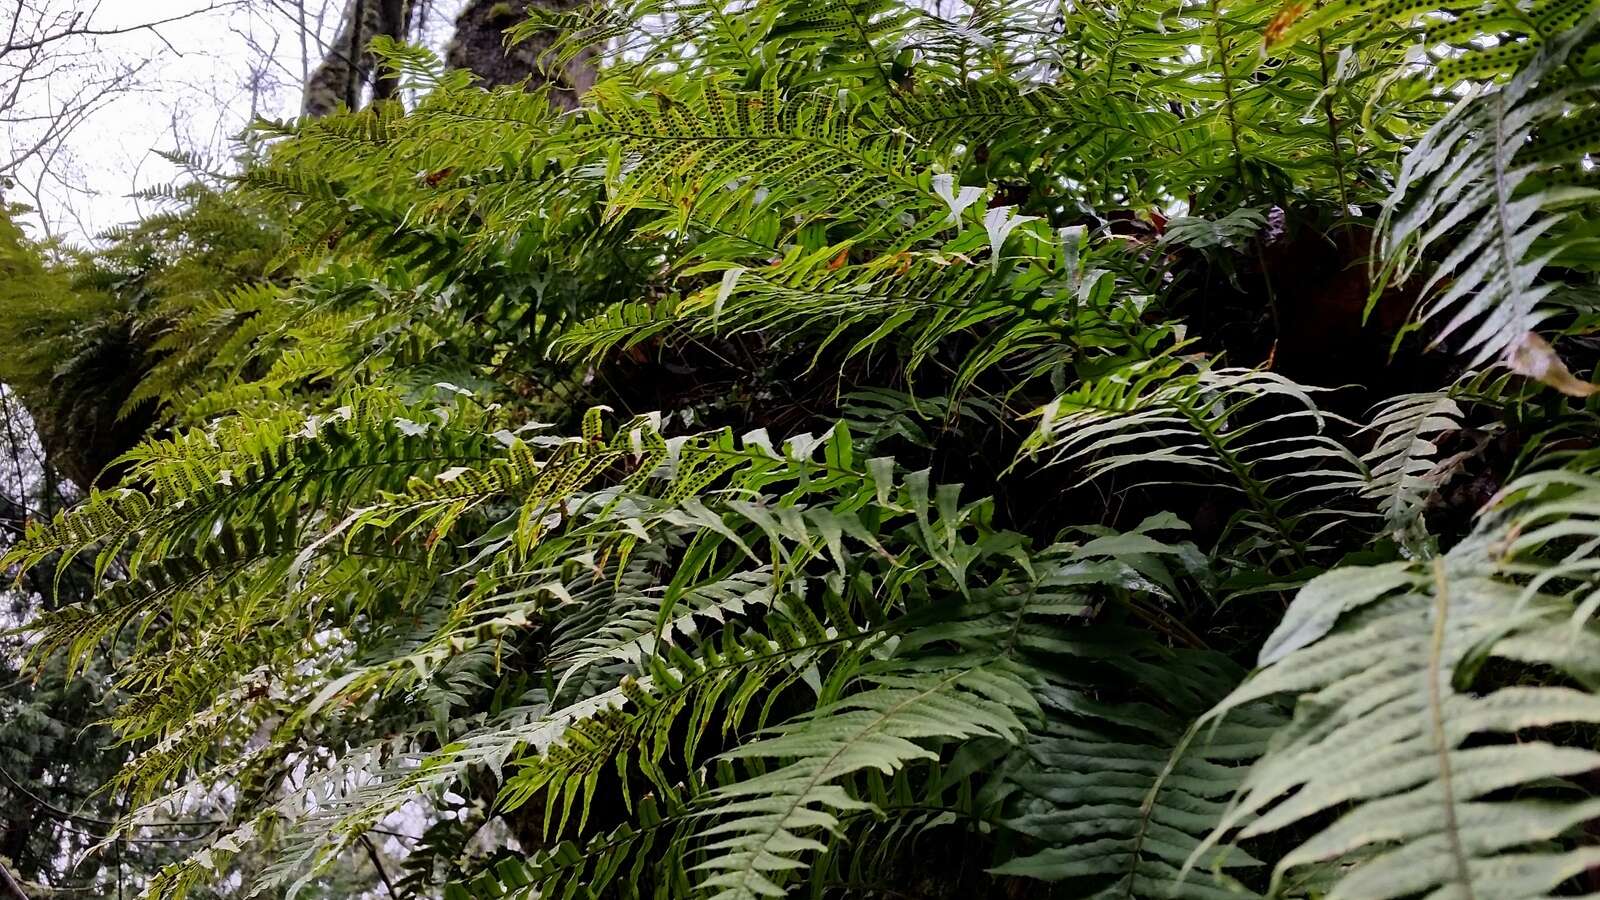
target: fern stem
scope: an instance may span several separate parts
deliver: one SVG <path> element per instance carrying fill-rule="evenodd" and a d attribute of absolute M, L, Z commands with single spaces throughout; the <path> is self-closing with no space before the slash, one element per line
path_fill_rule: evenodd
<path fill-rule="evenodd" d="M 1185 624 L 1180 617 L 1154 607 L 1142 604 L 1130 596 L 1124 603 L 1136 616 L 1171 639 L 1198 650 L 1206 650 L 1210 649 L 1204 640 Z"/>
<path fill-rule="evenodd" d="M 1108 99 L 1115 90 L 1115 77 L 1118 61 L 1118 54 L 1121 48 L 1129 17 L 1118 8 L 1118 22 L 1115 35 L 1109 46 L 1109 53 L 1106 65 L 1105 91 Z M 1101 133 L 1103 151 L 1101 155 L 1103 188 L 1109 193 L 1111 181 L 1111 155 L 1110 150 L 1111 144 L 1109 134 Z M 1082 45 L 1080 41 L 1080 55 Z"/>
<path fill-rule="evenodd" d="M 1449 586 L 1443 560 L 1435 560 L 1432 566 L 1435 584 L 1435 615 L 1427 671 L 1430 719 L 1439 766 L 1439 780 L 1444 799 L 1444 825 L 1459 881 L 1466 900 L 1474 900 L 1469 863 L 1461 837 L 1456 813 L 1449 740 L 1445 730 L 1443 714 L 1443 692 L 1441 687 L 1443 646 L 1445 638 L 1449 601 Z"/>
<path fill-rule="evenodd" d="M 1329 133 L 1330 146 L 1342 210 L 1341 217 L 1349 216 L 1351 206 L 1342 151 L 1340 144 L 1340 128 L 1334 105 L 1332 77 L 1329 65 L 1325 32 L 1320 28 L 1317 32 L 1319 61 L 1323 88 L 1323 110 Z"/>
<path fill-rule="evenodd" d="M 1147 836 L 1157 799 L 1167 780 L 1174 772 L 1180 759 L 1198 734 L 1204 720 L 1196 719 L 1189 726 L 1174 747 L 1166 762 L 1141 803 L 1139 810 L 1139 827 L 1134 839 L 1124 897 L 1128 900 L 1135 900 L 1134 887 L 1138 859 Z M 1191 857 L 1185 864 L 1178 878 L 1179 882 L 1186 876 L 1195 857 Z"/>
<path fill-rule="evenodd" d="M 1281 514 L 1278 504 L 1263 491 L 1260 484 L 1253 476 L 1250 466 L 1238 459 L 1221 436 L 1215 434 L 1203 412 L 1194 409 L 1187 403 L 1174 401 L 1174 407 L 1189 420 L 1238 481 L 1248 500 L 1261 512 L 1268 524 L 1282 536 L 1298 568 L 1306 563 L 1309 550 L 1304 544 L 1294 537 L 1289 523 Z"/>
<path fill-rule="evenodd" d="M 868 30 L 861 20 L 856 7 L 856 0 L 847 0 L 843 5 L 847 11 L 867 54 L 871 58 L 873 67 L 885 89 L 887 103 L 892 107 L 900 107 L 900 98 L 884 62 L 870 39 Z"/>
<path fill-rule="evenodd" d="M 1235 169 L 1242 190 L 1245 180 L 1242 146 L 1239 139 L 1234 86 L 1227 58 L 1229 48 L 1224 35 L 1220 5 L 1220 0 L 1211 0 L 1210 6 L 1213 29 L 1217 43 L 1219 73 L 1224 93 L 1224 107 L 1229 127 L 1229 138 L 1234 154 Z"/>
<path fill-rule="evenodd" d="M 1495 89 L 1493 162 L 1495 178 L 1495 212 L 1498 224 L 1495 243 L 1500 260 L 1500 270 L 1509 281 L 1515 280 L 1520 254 L 1514 253 L 1509 245 L 1514 233 L 1509 211 L 1511 201 L 1506 172 L 1508 158 L 1504 125 L 1506 111 L 1504 89 Z"/>

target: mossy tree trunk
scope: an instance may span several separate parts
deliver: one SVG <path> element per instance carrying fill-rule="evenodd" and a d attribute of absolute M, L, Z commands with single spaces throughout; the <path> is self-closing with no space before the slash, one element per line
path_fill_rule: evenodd
<path fill-rule="evenodd" d="M 456 31 L 445 53 L 448 66 L 472 71 L 486 87 L 525 84 L 531 89 L 553 84 L 552 102 L 563 109 L 575 108 L 579 96 L 594 83 L 597 59 L 593 50 L 585 50 L 563 64 L 550 57 L 556 32 L 543 33 L 509 46 L 504 31 L 526 17 L 528 5 L 557 12 L 574 9 L 588 0 L 536 0 L 531 4 L 501 0 L 468 0 L 456 21 Z M 372 83 L 372 100 L 391 98 L 398 85 L 393 78 L 374 78 L 375 60 L 367 46 L 379 34 L 403 41 L 410 34 L 415 4 L 409 0 L 349 0 L 332 46 L 306 83 L 301 112 L 314 117 L 326 115 L 341 106 L 357 109 L 364 100 L 366 85 Z"/>
<path fill-rule="evenodd" d="M 526 84 L 530 89 L 553 84 L 552 102 L 563 109 L 574 109 L 580 97 L 594 82 L 597 58 L 592 50 L 586 50 L 562 65 L 548 53 L 557 36 L 556 32 L 545 32 L 511 46 L 507 46 L 504 31 L 525 17 L 524 6 L 504 0 L 469 0 L 456 22 L 456 31 L 447 51 L 446 60 L 449 67 L 470 69 L 487 87 Z M 538 0 L 531 5 L 550 11 L 567 11 L 583 5 L 587 0 Z"/>
<path fill-rule="evenodd" d="M 403 42 L 409 35 L 414 4 L 408 0 L 349 0 L 329 52 L 310 76 L 305 86 L 302 102 L 302 114 L 315 117 L 327 115 L 342 105 L 355 110 L 361 105 L 365 87 L 372 78 L 376 65 L 375 58 L 368 48 L 373 38 L 382 35 Z M 373 86 L 373 99 L 382 99 L 392 96 L 397 85 L 393 78 L 381 78 Z"/>

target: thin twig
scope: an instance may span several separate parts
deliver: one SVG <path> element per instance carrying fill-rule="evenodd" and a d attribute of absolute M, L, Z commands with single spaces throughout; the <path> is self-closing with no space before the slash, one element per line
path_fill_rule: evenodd
<path fill-rule="evenodd" d="M 120 28 L 98 29 L 76 26 L 82 15 L 74 16 L 63 30 L 41 36 L 32 40 L 6 44 L 0 48 L 0 57 L 13 52 L 36 49 L 58 41 L 77 36 L 110 36 L 126 34 L 144 30 L 153 30 L 162 25 L 180 21 L 217 10 L 239 5 L 242 0 L 232 0 L 222 3 L 213 3 L 205 7 L 159 20 Z"/>
<path fill-rule="evenodd" d="M 391 882 L 375 846 L 368 835 L 364 833 L 360 836 L 360 841 L 363 845 L 372 863 L 390 896 L 398 899 L 400 895 Z"/>

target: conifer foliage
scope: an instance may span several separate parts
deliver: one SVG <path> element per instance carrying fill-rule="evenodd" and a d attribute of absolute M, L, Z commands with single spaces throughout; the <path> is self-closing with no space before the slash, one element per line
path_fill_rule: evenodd
<path fill-rule="evenodd" d="M 1591 396 L 1599 310 L 1592 155 L 1600 141 L 1600 5 L 1586 0 L 997 2 L 599 0 L 517 21 L 508 37 L 547 42 L 546 64 L 606 60 L 575 106 L 541 91 L 481 87 L 421 49 L 374 41 L 402 88 L 365 110 L 255 128 L 256 154 L 227 186 L 174 191 L 162 220 L 114 236 L 106 257 L 66 260 L 5 231 L 1 316 L 41 342 L 0 364 L 0 376 L 41 409 L 63 385 L 85 393 L 109 323 L 137 338 L 138 380 L 82 401 L 153 422 L 79 506 L 31 526 L 3 561 L 22 570 L 90 564 L 103 589 L 27 624 L 35 660 L 79 668 L 118 646 L 115 727 L 134 753 L 110 789 L 128 800 L 124 829 L 178 816 L 197 795 L 229 808 L 212 841 L 144 886 L 162 900 L 224 882 L 236 855 L 268 854 L 252 890 L 290 896 L 397 818 L 427 824 L 391 890 L 415 897 L 1125 897 L 1528 898 L 1592 893 L 1600 866 L 1600 443 Z M 92 276 L 136 258 L 139 286 Z"/>

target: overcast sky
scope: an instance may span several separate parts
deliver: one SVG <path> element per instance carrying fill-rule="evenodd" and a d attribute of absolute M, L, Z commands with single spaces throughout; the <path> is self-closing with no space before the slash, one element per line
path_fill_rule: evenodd
<path fill-rule="evenodd" d="M 76 0 L 31 0 L 48 15 L 82 13 L 94 29 L 117 29 L 182 16 L 179 20 L 148 30 L 80 39 L 60 45 L 58 60 L 78 51 L 72 69 L 25 88 L 18 105 L 35 114 L 58 106 L 88 79 L 136 67 L 129 89 L 111 96 L 72 133 L 48 166 L 32 160 L 17 173 L 22 187 L 6 197 L 13 201 L 35 194 L 51 232 L 78 241 L 137 216 L 141 204 L 129 196 L 136 189 L 170 182 L 180 173 L 154 151 L 180 149 L 200 152 L 223 163 L 232 155 L 234 139 L 254 115 L 281 118 L 297 114 L 304 71 L 318 64 L 346 0 Z M 455 1 L 433 2 L 424 19 L 432 44 L 449 29 Z M 0 149 L 28 141 L 27 127 L 0 128 Z M 304 54 L 298 20 L 303 5 L 307 24 Z"/>

